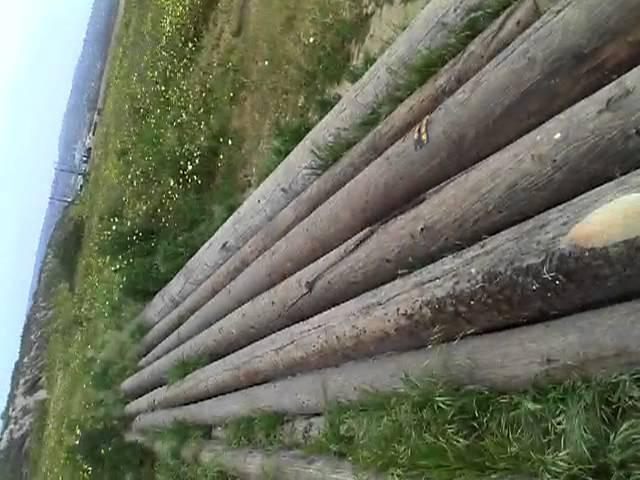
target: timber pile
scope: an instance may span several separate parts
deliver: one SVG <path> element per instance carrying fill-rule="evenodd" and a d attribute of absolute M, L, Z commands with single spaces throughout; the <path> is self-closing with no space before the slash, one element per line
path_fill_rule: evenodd
<path fill-rule="evenodd" d="M 194 440 L 186 444 L 179 453 L 185 461 L 220 466 L 231 472 L 239 478 L 246 480 L 262 480 L 266 478 L 284 480 L 357 480 L 363 478 L 374 480 L 382 480 L 389 477 L 370 472 L 366 472 L 366 478 L 349 463 L 325 457 L 313 457 L 297 450 L 263 452 L 255 449 L 230 448 L 222 442 L 215 440 L 210 441 Z M 128 442 L 139 443 L 156 452 L 162 453 L 165 447 L 161 442 L 152 440 L 148 437 L 135 432 L 131 432 L 126 435 Z"/>
<path fill-rule="evenodd" d="M 330 143 L 369 113 L 378 95 L 399 85 L 398 72 L 418 49 L 440 47 L 481 1 L 432 0 L 412 25 L 369 72 L 144 311 L 142 321 L 150 328 L 140 347 L 140 370 L 122 384 L 135 432 L 167 427 L 177 421 L 212 426 L 262 410 L 298 415 L 319 415 L 333 402 L 358 400 L 364 390 L 398 390 L 404 374 L 436 376 L 456 385 L 479 385 L 501 390 L 517 390 L 576 376 L 608 374 L 640 366 L 640 261 L 640 20 L 640 4 L 635 0 L 559 0 L 544 14 L 535 0 L 516 1 L 462 52 L 317 179 L 310 177 L 313 149 Z M 266 458 L 261 452 L 228 452 L 215 443 L 200 451 L 200 461 L 218 455 L 245 468 Z M 171 369 L 196 357 L 208 359 L 208 365 L 167 386 Z M 269 457 L 291 472 L 298 457 L 276 453 Z M 316 478 L 310 472 L 289 478 Z"/>
<path fill-rule="evenodd" d="M 372 112 L 378 100 L 398 87 L 402 80 L 402 73 L 413 60 L 417 50 L 442 47 L 470 12 L 483 4 L 485 0 L 432 0 L 413 22 L 319 124 L 313 129 L 268 178 L 243 204 L 143 311 L 139 319 L 145 325 L 152 326 L 174 309 L 262 228 L 269 221 L 316 180 L 318 170 L 316 158 L 313 153 L 315 149 L 339 140 L 341 133 L 356 125 Z"/>
<path fill-rule="evenodd" d="M 222 442 L 213 440 L 211 441 L 192 441 L 183 447 L 180 454 L 183 459 L 189 462 L 197 462 L 223 467 L 243 480 L 262 480 L 266 478 L 284 480 L 356 480 L 365 478 L 369 480 L 383 480 L 391 477 L 373 472 L 360 472 L 349 463 L 325 457 L 310 456 L 300 451 L 293 450 L 281 451 L 262 451 L 245 448 L 230 448 Z M 128 441 L 140 443 L 155 451 L 162 452 L 164 447 L 161 442 L 153 442 L 141 434 L 131 433 L 127 435 Z M 510 476 L 490 477 L 494 480 L 530 480 L 520 477 Z"/>
<path fill-rule="evenodd" d="M 146 353 L 204 305 L 294 227 L 309 215 L 328 198 L 345 185 L 381 154 L 393 143 L 405 135 L 408 130 L 436 109 L 441 103 L 474 75 L 540 16 L 533 0 L 528 0 L 506 13 L 499 22 L 495 22 L 461 54 L 400 105 L 393 113 L 348 152 L 340 161 L 333 165 L 272 220 L 211 276 L 181 304 L 152 329 L 144 339 L 140 347 L 141 352 Z"/>

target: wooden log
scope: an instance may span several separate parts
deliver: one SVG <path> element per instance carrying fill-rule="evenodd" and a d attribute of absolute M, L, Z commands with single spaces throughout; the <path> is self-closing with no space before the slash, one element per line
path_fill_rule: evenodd
<path fill-rule="evenodd" d="M 445 44 L 473 9 L 483 4 L 485 0 L 431 0 L 415 19 L 368 71 L 349 91 L 331 111 L 286 158 L 265 182 L 261 184 L 241 206 L 146 307 L 137 320 L 150 328 L 168 314 L 222 265 L 290 202 L 317 179 L 317 162 L 313 150 L 329 144 L 344 132 L 355 126 L 371 112 L 379 99 L 394 91 L 403 80 L 403 71 L 413 62 L 417 52 L 426 48 L 436 48 Z"/>
<path fill-rule="evenodd" d="M 362 478 L 373 479 L 380 479 L 387 478 L 385 475 L 358 470 L 350 463 L 326 456 L 311 456 L 302 452 L 293 450 L 282 450 L 264 451 L 248 448 L 233 448 L 218 439 L 205 441 L 201 440 L 188 442 L 181 450 L 180 454 L 183 460 L 189 463 L 213 464 L 222 467 L 242 479 L 253 480 L 273 479 L 310 480 L 314 479 L 329 480 L 357 480 Z M 160 455 L 165 454 L 165 446 L 160 441 L 154 441 L 141 433 L 130 431 L 125 434 L 125 440 L 132 443 L 138 443 Z"/>
<path fill-rule="evenodd" d="M 408 132 L 417 122 L 434 111 L 442 102 L 471 78 L 540 16 L 535 0 L 524 0 L 508 10 L 468 46 L 465 50 L 405 101 L 387 118 L 284 209 L 183 302 L 151 329 L 142 341 L 139 348 L 140 354 L 145 354 L 154 347 L 232 281 L 257 258 L 271 247 L 296 225 L 302 221 L 328 198 L 340 189 L 395 142 Z"/>
<path fill-rule="evenodd" d="M 613 374 L 640 367 L 640 351 L 637 347 L 640 337 L 640 301 L 634 301 L 598 310 L 581 313 L 566 318 L 489 334 L 467 337 L 457 342 L 442 344 L 429 348 L 353 362 L 246 389 L 194 404 L 143 414 L 136 418 L 132 427 L 136 432 L 168 427 L 176 421 L 202 425 L 222 425 L 232 419 L 267 411 L 279 412 L 289 415 L 318 415 L 335 403 L 358 401 L 372 391 L 387 392 L 403 390 L 405 378 L 437 378 L 458 386 L 480 386 L 502 391 L 516 391 L 551 383 L 562 382 L 575 376 L 589 377 Z"/>
<path fill-rule="evenodd" d="M 266 479 L 289 480 L 379 480 L 389 478 L 399 478 L 395 475 L 391 477 L 386 475 L 360 471 L 347 462 L 333 459 L 329 457 L 310 456 L 300 452 L 292 452 L 282 451 L 270 452 L 254 450 L 229 450 L 221 445 L 215 446 L 210 443 L 200 455 L 200 461 L 204 463 L 211 462 L 221 464 L 243 480 L 262 480 Z M 520 475 L 490 475 L 485 480 L 533 480 L 532 477 Z"/>
<path fill-rule="evenodd" d="M 339 245 L 356 233 L 391 213 L 424 192 L 476 163 L 610 81 L 613 75 L 624 72 L 640 62 L 640 4 L 631 0 L 628 6 L 585 0 L 562 2 L 548 12 L 477 75 L 438 108 L 426 123 L 428 143 L 418 145 L 412 136 L 399 141 L 259 258 L 230 284 L 150 353 L 141 364 L 148 364 L 202 331 L 254 297 L 274 286 Z"/>
<path fill-rule="evenodd" d="M 635 134 L 636 125 L 640 124 L 640 91 L 633 86 L 640 84 L 640 67 L 636 69 L 451 181 L 442 188 L 430 193 L 422 203 L 382 225 L 368 230 L 273 288 L 240 307 L 222 320 L 152 363 L 123 383 L 122 391 L 129 396 L 139 395 L 163 384 L 167 371 L 178 362 L 194 356 L 204 356 L 215 359 L 288 326 L 310 317 L 396 278 L 399 271 L 427 263 L 570 199 L 600 184 L 640 167 L 640 136 Z"/>
<path fill-rule="evenodd" d="M 640 264 L 636 260 L 640 250 L 640 195 L 625 195 L 640 191 L 640 172 L 634 172 L 556 208 L 414 273 L 272 335 L 195 372 L 176 384 L 158 389 L 130 403 L 125 410 L 129 414 L 190 403 L 297 373 L 338 365 L 347 361 L 392 351 L 406 350 L 453 340 L 469 334 L 482 333 L 555 317 L 640 295 Z M 580 231 L 600 231 L 602 246 L 593 247 L 570 240 Z M 604 204 L 606 214 L 580 220 Z M 600 219 L 594 226 L 592 218 Z"/>
<path fill-rule="evenodd" d="M 208 441 L 192 442 L 184 447 L 181 453 L 183 459 L 190 463 L 198 462 L 204 465 L 212 464 L 223 468 L 243 480 L 261 480 L 265 479 L 290 480 L 347 480 L 370 479 L 374 480 L 390 478 L 386 475 L 372 472 L 364 472 L 356 468 L 350 463 L 327 456 L 312 456 L 302 452 L 293 450 L 289 451 L 285 450 L 264 451 L 246 448 L 242 449 L 229 447 L 220 441 Z M 143 445 L 162 455 L 164 447 L 158 442 L 153 442 L 146 438 L 138 435 L 128 434 L 129 440 Z M 496 480 L 531 480 L 531 478 L 519 475 L 502 475 L 487 477 Z"/>
<path fill-rule="evenodd" d="M 371 472 L 362 473 L 349 463 L 328 457 L 310 456 L 300 452 L 292 451 L 273 451 L 267 452 L 254 449 L 232 449 L 223 444 L 215 442 L 206 442 L 198 456 L 199 461 L 204 464 L 211 463 L 221 465 L 242 479 L 251 480 L 261 480 L 268 478 L 287 480 L 356 480 L 361 478 L 374 479 L 381 479 L 388 476 Z"/>

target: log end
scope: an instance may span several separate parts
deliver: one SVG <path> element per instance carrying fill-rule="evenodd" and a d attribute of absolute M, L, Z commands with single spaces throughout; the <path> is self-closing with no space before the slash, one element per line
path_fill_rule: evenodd
<path fill-rule="evenodd" d="M 579 223 L 572 228 L 563 241 L 564 245 L 585 248 L 602 248 L 640 236 L 640 194 L 634 193 L 618 198 L 595 210 Z"/>

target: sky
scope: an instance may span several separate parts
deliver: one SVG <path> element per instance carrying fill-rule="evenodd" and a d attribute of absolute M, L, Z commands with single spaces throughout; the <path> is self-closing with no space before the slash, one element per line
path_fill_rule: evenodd
<path fill-rule="evenodd" d="M 47 205 L 57 157 L 58 138 L 71 88 L 73 75 L 80 54 L 93 0 L 0 0 L 0 121 L 0 377 L 0 409 L 4 407 L 8 392 L 14 363 L 17 359 L 21 333 L 26 315 L 33 270 L 40 233 Z"/>

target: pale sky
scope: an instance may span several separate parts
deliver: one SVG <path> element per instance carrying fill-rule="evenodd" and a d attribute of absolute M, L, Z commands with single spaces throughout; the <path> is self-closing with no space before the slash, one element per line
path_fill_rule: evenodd
<path fill-rule="evenodd" d="M 70 92 L 74 69 L 80 54 L 93 0 L 0 0 L 0 121 L 0 220 L 2 224 L 0 239 L 0 310 L 1 314 L 0 347 L 0 410 L 3 406 L 8 393 L 13 365 L 17 358 L 21 332 L 25 318 L 36 252 L 57 159 L 58 141 L 63 116 Z"/>

